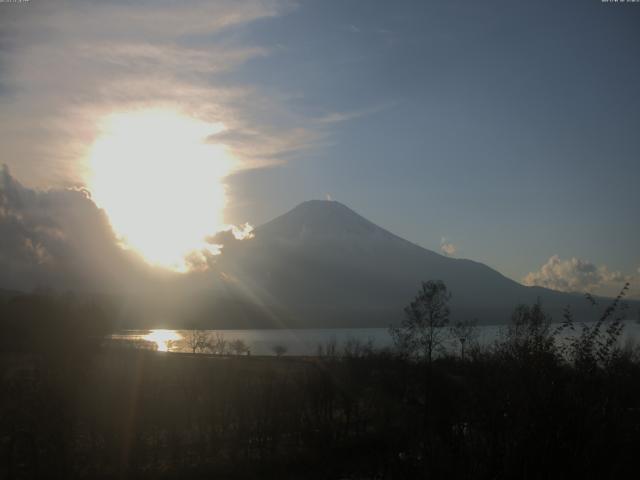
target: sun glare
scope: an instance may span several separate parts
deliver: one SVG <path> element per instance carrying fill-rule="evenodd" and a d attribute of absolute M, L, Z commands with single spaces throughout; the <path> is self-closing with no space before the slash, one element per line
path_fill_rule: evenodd
<path fill-rule="evenodd" d="M 207 247 L 203 238 L 223 228 L 223 211 L 226 200 L 223 180 L 230 172 L 234 164 L 233 159 L 225 146 L 206 142 L 207 136 L 224 131 L 224 125 L 207 123 L 170 110 L 148 110 L 108 115 L 101 124 L 99 136 L 91 149 L 89 158 L 90 170 L 89 187 L 97 204 L 107 212 L 113 228 L 122 239 L 124 245 L 137 251 L 150 263 L 180 271 L 185 269 L 184 256 L 191 251 Z"/>
<path fill-rule="evenodd" d="M 156 344 L 158 351 L 166 352 L 170 350 L 171 344 L 173 342 L 181 340 L 182 336 L 174 330 L 155 329 L 157 330 L 151 330 L 150 333 L 141 337 L 144 340 L 152 342 Z"/>

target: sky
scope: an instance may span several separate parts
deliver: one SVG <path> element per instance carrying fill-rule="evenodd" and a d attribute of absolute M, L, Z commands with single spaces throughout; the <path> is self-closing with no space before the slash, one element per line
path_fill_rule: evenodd
<path fill-rule="evenodd" d="M 306 200 L 330 198 L 344 203 L 368 219 L 406 239 L 446 255 L 481 261 L 517 281 L 565 290 L 590 289 L 610 295 L 627 280 L 640 280 L 640 91 L 640 4 L 581 1 L 281 1 L 34 1 L 0 4 L 0 162 L 8 166 L 4 187 L 17 184 L 42 199 L 58 191 L 88 191 L 118 231 L 113 190 L 100 194 L 95 176 L 95 151 L 108 115 L 157 109 L 171 110 L 211 128 L 206 142 L 220 149 L 216 156 L 231 163 L 212 175 L 225 191 L 221 214 L 225 225 L 260 225 Z M 183 159 L 167 160 L 167 165 L 135 168 L 139 156 L 116 150 L 125 160 L 102 181 L 137 198 L 151 191 L 162 192 L 179 205 L 189 205 L 189 184 L 196 179 Z M 177 210 L 173 217 L 162 218 L 160 228 L 173 229 L 186 212 Z M 161 152 L 166 134 L 149 126 Z M 207 227 L 207 209 L 188 209 Z"/>

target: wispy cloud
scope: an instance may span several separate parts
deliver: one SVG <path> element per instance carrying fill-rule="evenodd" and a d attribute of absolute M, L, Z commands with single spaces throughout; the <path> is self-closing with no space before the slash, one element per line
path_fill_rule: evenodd
<path fill-rule="evenodd" d="M 385 110 L 392 108 L 397 104 L 394 102 L 387 102 L 370 107 L 351 111 L 341 112 L 333 112 L 325 115 L 319 118 L 317 122 L 324 124 L 330 124 L 343 122 L 378 113 Z"/>
<path fill-rule="evenodd" d="M 4 159 L 21 179 L 40 186 L 54 184 L 81 184 L 83 180 L 83 159 L 96 134 L 96 124 L 101 116 L 108 113 L 152 106 L 171 107 L 212 123 L 225 123 L 229 145 L 240 160 L 240 167 L 277 162 L 278 156 L 313 144 L 314 134 L 306 121 L 288 110 L 278 98 L 262 95 L 257 85 L 232 85 L 219 79 L 220 74 L 230 72 L 252 59 L 270 54 L 269 49 L 240 43 L 227 33 L 250 22 L 286 13 L 292 5 L 288 2 L 274 0 L 159 2 L 142 1 L 134 4 L 108 1 L 31 2 L 23 8 L 3 9 L 0 27 L 6 39 L 0 52 L 0 65 L 2 69 L 0 96 L 0 141 L 3 145 Z"/>

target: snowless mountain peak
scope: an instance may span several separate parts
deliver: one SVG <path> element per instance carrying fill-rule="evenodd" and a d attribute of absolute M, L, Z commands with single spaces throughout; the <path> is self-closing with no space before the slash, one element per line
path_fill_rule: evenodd
<path fill-rule="evenodd" d="M 257 234 L 293 238 L 310 234 L 322 236 L 349 235 L 366 236 L 382 232 L 390 234 L 341 203 L 333 200 L 311 200 L 302 203 L 283 215 L 262 226 L 257 228 Z"/>
<path fill-rule="evenodd" d="M 226 305 L 243 305 L 244 317 L 247 325 L 273 326 L 273 318 L 278 326 L 315 327 L 338 326 L 342 327 L 371 326 L 386 326 L 402 318 L 404 308 L 413 297 L 423 281 L 442 280 L 453 294 L 451 302 L 452 320 L 475 319 L 482 323 L 504 323 L 508 320 L 514 307 L 521 303 L 531 304 L 540 298 L 548 312 L 560 319 L 565 306 L 570 305 L 577 318 L 589 318 L 583 297 L 536 287 L 526 287 L 508 278 L 486 265 L 466 259 L 449 258 L 419 246 L 376 225 L 341 203 L 329 200 L 312 200 L 300 204 L 288 212 L 257 228 L 251 241 L 238 243 L 234 249 L 225 251 L 218 261 L 217 268 L 233 275 L 237 282 L 217 291 L 229 292 Z M 226 310 L 220 313 L 233 325 L 239 317 Z M 211 311 L 203 312 L 203 318 L 210 318 Z M 242 285 L 244 290 L 234 290 L 235 285 Z M 268 315 L 259 316 L 259 311 L 267 311 Z M 258 305 L 252 311 L 247 304 Z"/>

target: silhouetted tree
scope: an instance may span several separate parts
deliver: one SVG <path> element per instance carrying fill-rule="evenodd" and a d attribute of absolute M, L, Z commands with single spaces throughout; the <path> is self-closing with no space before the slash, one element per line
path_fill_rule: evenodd
<path fill-rule="evenodd" d="M 624 309 L 619 298 L 604 309 L 600 323 L 590 323 L 585 330 L 576 329 L 579 351 L 589 362 L 567 362 L 547 340 L 555 334 L 539 304 L 516 308 L 501 348 L 488 348 L 462 362 L 438 361 L 426 366 L 412 359 L 369 349 L 369 345 L 352 338 L 337 348 L 334 340 L 321 349 L 328 357 L 280 362 L 234 358 L 210 358 L 200 355 L 161 355 L 133 348 L 113 348 L 115 344 L 101 339 L 111 331 L 100 325 L 108 311 L 70 299 L 28 296 L 0 305 L 0 403 L 0 478 L 103 478 L 276 478 L 280 479 L 369 478 L 386 479 L 409 478 L 548 478 L 551 474 L 559 478 L 632 478 L 637 475 L 637 446 L 640 442 L 640 355 L 623 355 L 615 343 Z M 236 339 L 233 352 L 246 353 L 246 343 Z"/>
<path fill-rule="evenodd" d="M 229 346 L 231 351 L 236 355 L 242 355 L 249 352 L 249 349 L 245 342 L 241 339 L 236 339 L 231 342 Z"/>
<path fill-rule="evenodd" d="M 280 357 L 284 355 L 287 351 L 288 350 L 286 346 L 279 344 L 272 346 L 272 350 L 274 354 L 278 357 Z"/>
<path fill-rule="evenodd" d="M 445 333 L 443 328 L 448 324 L 450 312 L 449 303 L 451 295 L 443 281 L 422 282 L 421 288 L 415 298 L 405 309 L 405 318 L 399 327 L 390 327 L 390 333 L 396 346 L 401 353 L 408 355 L 416 355 L 424 357 L 430 364 L 435 352 L 442 349 Z"/>
<path fill-rule="evenodd" d="M 185 336 L 185 342 L 192 351 L 192 353 L 203 352 L 211 348 L 211 342 L 209 334 L 206 330 L 189 330 Z"/>
<path fill-rule="evenodd" d="M 521 304 L 514 309 L 507 327 L 504 340 L 499 343 L 499 349 L 508 354 L 520 357 L 524 357 L 542 353 L 555 353 L 555 346 L 553 333 L 551 331 L 551 317 L 544 312 L 539 298 L 532 306 Z"/>
<path fill-rule="evenodd" d="M 582 324 L 580 334 L 576 337 L 571 338 L 568 342 L 568 355 L 579 368 L 591 370 L 599 366 L 606 366 L 612 363 L 621 352 L 618 341 L 623 330 L 628 306 L 623 300 L 629 288 L 629 283 L 625 283 L 618 295 L 605 307 L 594 324 Z M 565 313 L 565 320 L 562 329 L 575 330 L 571 313 L 568 309 Z M 595 309 L 599 306 L 597 301 L 591 294 L 585 294 L 586 298 Z"/>
<path fill-rule="evenodd" d="M 337 356 L 338 352 L 338 348 L 337 341 L 335 337 L 331 337 L 331 338 L 323 343 L 319 343 L 317 346 L 317 351 L 316 353 L 318 357 L 328 357 L 332 358 Z"/>
<path fill-rule="evenodd" d="M 216 332 L 212 341 L 211 342 L 211 352 L 216 355 L 224 355 L 227 351 L 228 343 L 224 336 L 221 332 Z"/>
<path fill-rule="evenodd" d="M 342 350 L 342 356 L 345 358 L 360 358 L 365 357 L 372 354 L 374 350 L 373 341 L 374 340 L 370 339 L 363 341 L 357 338 L 349 337 L 345 343 Z"/>
<path fill-rule="evenodd" d="M 450 332 L 453 338 L 457 340 L 460 344 L 461 352 L 461 359 L 464 360 L 465 354 L 465 346 L 468 346 L 477 336 L 477 320 L 469 320 L 459 321 L 450 327 Z"/>

